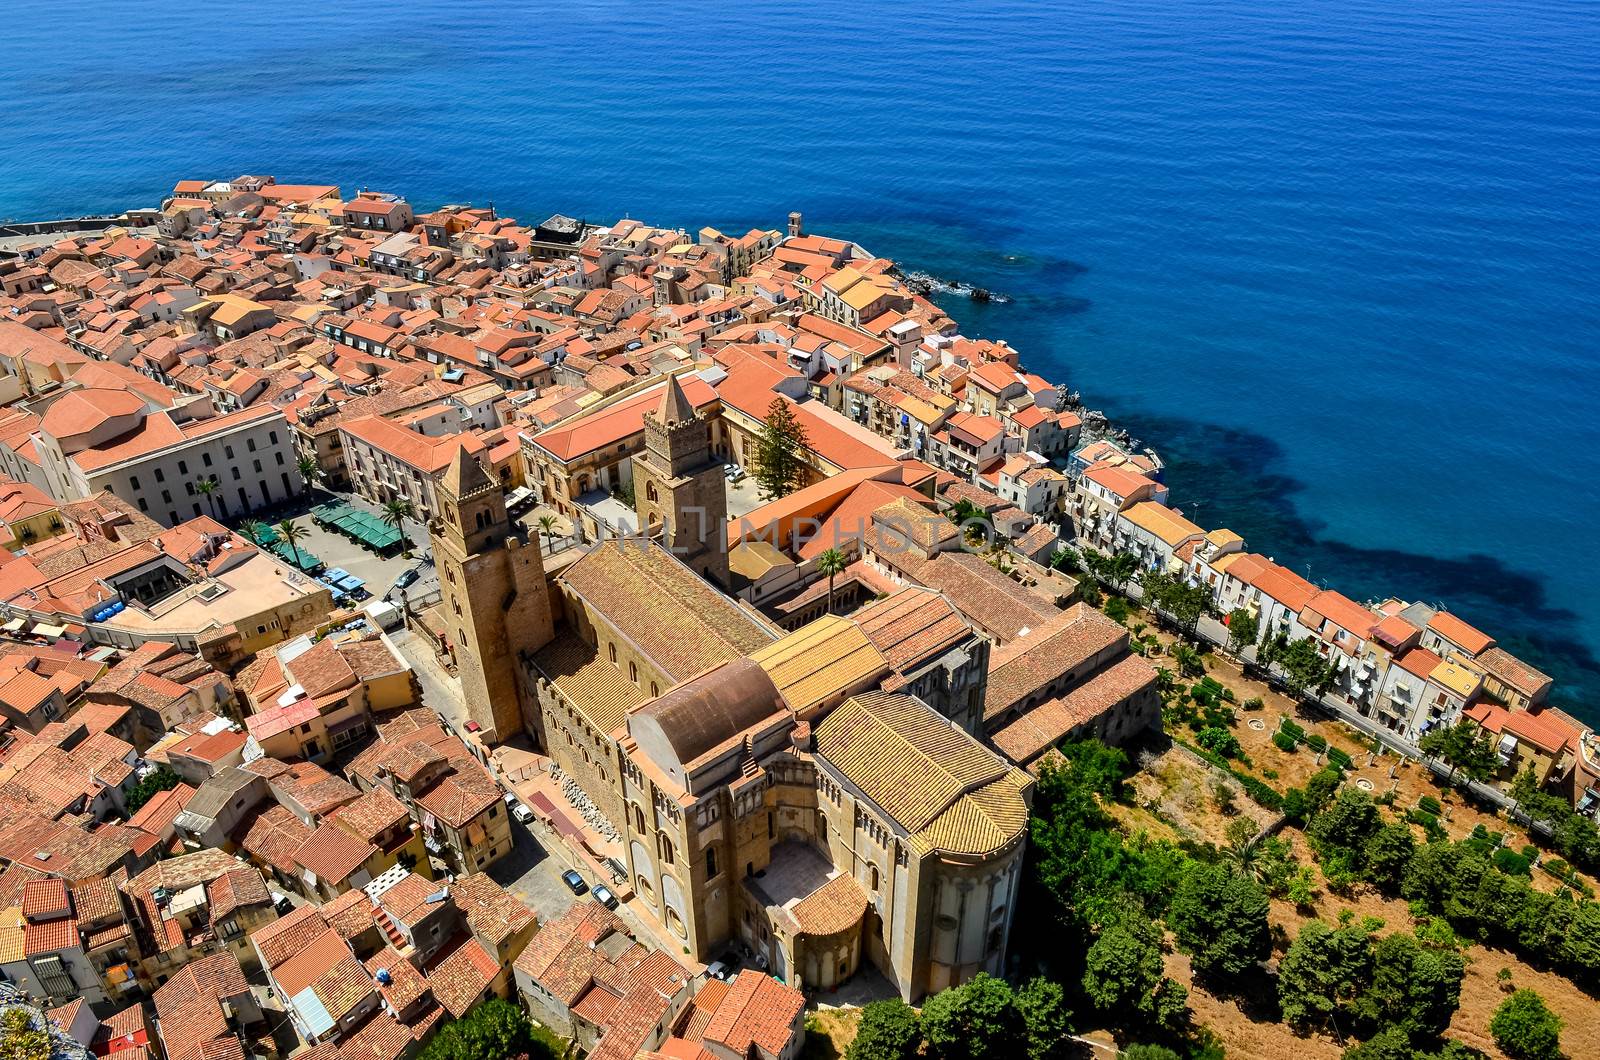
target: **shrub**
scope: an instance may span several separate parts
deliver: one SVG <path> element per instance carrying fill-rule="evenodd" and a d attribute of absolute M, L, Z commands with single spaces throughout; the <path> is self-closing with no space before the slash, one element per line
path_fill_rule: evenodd
<path fill-rule="evenodd" d="M 1348 770 L 1352 768 L 1353 764 L 1348 754 L 1342 750 L 1336 747 L 1329 747 L 1327 751 L 1328 762 L 1342 770 Z"/>
<path fill-rule="evenodd" d="M 1264 700 L 1260 697 L 1252 697 L 1245 700 L 1242 705 L 1244 710 L 1253 712 L 1262 710 L 1264 706 Z"/>
<path fill-rule="evenodd" d="M 1492 859 L 1496 868 L 1507 875 L 1528 876 L 1530 867 L 1529 862 L 1519 854 L 1504 847 L 1495 852 Z"/>
<path fill-rule="evenodd" d="M 1274 744 L 1281 750 L 1290 753 L 1296 751 L 1298 745 L 1295 739 L 1287 733 L 1282 731 L 1274 733 L 1272 739 Z"/>
<path fill-rule="evenodd" d="M 1280 726 L 1281 731 L 1287 733 L 1298 741 L 1305 739 L 1306 733 L 1302 726 L 1290 719 L 1286 718 L 1282 722 Z"/>
<path fill-rule="evenodd" d="M 1515 992 L 1499 1006 L 1491 1022 L 1490 1029 L 1496 1043 L 1503 1052 L 1517 1060 L 1559 1060 L 1561 1053 L 1559 1042 L 1562 1020 L 1548 1008 L 1540 995 L 1533 990 L 1523 989 Z"/>
<path fill-rule="evenodd" d="M 1418 800 L 1417 808 L 1436 817 L 1442 815 L 1443 811 L 1442 807 L 1438 800 L 1430 795 L 1424 795 Z"/>
<path fill-rule="evenodd" d="M 1312 733 L 1305 738 L 1305 742 L 1315 751 L 1319 753 L 1327 749 L 1327 740 L 1318 733 Z"/>
<path fill-rule="evenodd" d="M 1218 726 L 1210 726 L 1199 732 L 1196 738 L 1201 747 L 1224 758 L 1235 758 L 1239 756 L 1241 749 L 1236 737 L 1225 729 Z"/>

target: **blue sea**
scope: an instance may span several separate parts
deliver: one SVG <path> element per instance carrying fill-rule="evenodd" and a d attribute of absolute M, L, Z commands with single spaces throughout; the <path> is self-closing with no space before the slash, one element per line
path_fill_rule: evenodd
<path fill-rule="evenodd" d="M 1394 594 L 1446 604 L 1561 680 L 1560 701 L 1600 721 L 1600 568 L 1590 550 L 1600 544 L 1600 372 L 1600 7 L 1591 0 L 1163 0 L 681 3 L 283 0 L 195 5 L 166 0 L 8 4 L 0 98 L 0 218 L 41 218 L 154 204 L 176 179 L 255 172 L 403 192 L 420 205 L 472 200 L 531 221 L 558 210 L 605 222 L 625 215 L 691 227 L 779 226 L 797 208 L 811 230 L 853 238 L 908 265 L 1012 295 L 1010 305 L 948 304 L 969 333 L 1011 339 L 1034 369 L 1069 382 L 1167 457 L 1175 498 L 1200 521 L 1241 531 L 1251 546 L 1359 599 Z"/>

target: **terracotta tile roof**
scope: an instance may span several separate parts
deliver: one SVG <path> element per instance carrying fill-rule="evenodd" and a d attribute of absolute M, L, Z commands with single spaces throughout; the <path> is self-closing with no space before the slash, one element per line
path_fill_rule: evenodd
<path fill-rule="evenodd" d="M 461 828 L 500 802 L 500 792 L 492 779 L 481 773 L 462 772 L 446 776 L 417 797 L 416 804 L 450 827 Z"/>
<path fill-rule="evenodd" d="M 423 1036 L 417 1028 L 401 1023 L 380 1010 L 335 1047 L 331 1042 L 327 1043 L 331 1051 L 329 1056 L 318 1058 L 309 1053 L 296 1053 L 296 1060 L 393 1060 L 408 1050 L 414 1040 L 421 1041 Z M 441 1011 L 436 1005 L 431 1009 L 436 1014 Z"/>
<path fill-rule="evenodd" d="M 1494 639 L 1447 611 L 1437 611 L 1427 623 L 1428 627 L 1449 641 L 1453 642 L 1469 655 L 1475 656 L 1495 645 Z"/>
<path fill-rule="evenodd" d="M 330 929 L 318 908 L 311 906 L 303 906 L 251 933 L 251 940 L 267 967 L 275 968 L 303 950 Z"/>
<path fill-rule="evenodd" d="M 789 911 L 800 931 L 810 935 L 825 936 L 845 931 L 859 921 L 867 906 L 868 896 L 848 873 L 840 873 L 795 904 Z"/>
<path fill-rule="evenodd" d="M 596 977 L 596 963 L 614 965 L 599 949 L 590 947 L 613 934 L 631 940 L 620 918 L 596 902 L 574 903 L 562 916 L 544 924 L 514 963 L 515 967 L 537 982 L 561 1003 L 570 1007 Z"/>
<path fill-rule="evenodd" d="M 77 885 L 71 889 L 74 913 L 80 921 L 92 924 L 107 920 L 123 918 L 124 912 L 115 883 L 106 877 Z"/>
<path fill-rule="evenodd" d="M 1037 592 L 1023 587 L 995 569 L 978 556 L 962 552 L 944 552 L 916 568 L 912 576 L 917 582 L 941 592 L 970 621 L 1003 642 L 1020 636 L 1024 630 L 1036 629 L 1058 611 L 1050 600 Z"/>
<path fill-rule="evenodd" d="M 479 872 L 457 879 L 452 889 L 452 896 L 456 905 L 466 916 L 471 934 L 497 948 L 535 922 L 535 915 L 524 903 L 507 891 L 486 874 Z"/>
<path fill-rule="evenodd" d="M 261 873 L 254 868 L 238 867 L 222 875 L 207 885 L 207 893 L 210 919 L 214 922 L 226 917 L 242 907 L 268 905 L 272 899 Z"/>
<path fill-rule="evenodd" d="M 384 832 L 401 824 L 408 819 L 409 814 L 404 804 L 386 788 L 381 786 L 364 793 L 354 801 L 335 810 L 330 819 L 363 841 L 373 842 Z"/>
<path fill-rule="evenodd" d="M 323 917 L 336 932 L 347 941 L 360 935 L 374 926 L 373 903 L 361 888 L 351 888 L 320 907 Z"/>
<path fill-rule="evenodd" d="M 1479 654 L 1475 661 L 1493 677 L 1520 693 L 1531 698 L 1536 696 L 1553 682 L 1551 678 L 1499 647 L 1492 647 Z"/>
<path fill-rule="evenodd" d="M 535 435 L 532 442 L 565 463 L 573 461 L 588 453 L 617 444 L 642 433 L 644 415 L 658 408 L 662 398 L 662 388 L 654 386 L 592 411 L 588 411 Z M 691 377 L 680 384 L 687 398 L 697 410 L 712 404 L 717 396 L 711 387 L 697 377 Z"/>
<path fill-rule="evenodd" d="M 354 960 L 348 945 L 319 918 L 319 932 L 311 937 L 304 946 L 291 954 L 281 963 L 271 967 L 272 976 L 287 997 L 291 997 L 312 986 L 347 958 Z M 365 969 L 359 971 L 364 975 Z"/>
<path fill-rule="evenodd" d="M 440 437 L 426 436 L 375 416 L 367 416 L 339 424 L 340 430 L 391 458 L 428 474 L 435 474 L 444 470 L 458 451 L 464 448 L 470 453 L 482 452 L 484 444 L 472 433 L 453 434 Z"/>
<path fill-rule="evenodd" d="M 333 1019 L 338 1020 L 348 1015 L 376 990 L 376 985 L 370 973 L 346 948 L 342 956 L 311 985 L 311 989 Z M 329 934 L 336 944 L 344 948 L 344 942 L 335 935 Z"/>
<path fill-rule="evenodd" d="M 971 854 L 988 853 L 1018 838 L 1026 827 L 1027 807 L 1023 794 L 1031 785 L 1030 779 L 914 697 L 879 692 L 854 697 L 828 715 L 815 729 L 816 753 L 858 789 L 892 821 L 907 832 L 912 846 L 923 852 L 935 849 Z"/>
<path fill-rule="evenodd" d="M 332 884 L 342 883 L 357 869 L 379 853 L 371 843 L 360 839 L 331 821 L 324 821 L 305 841 L 295 853 L 294 862 L 323 881 Z"/>
<path fill-rule="evenodd" d="M 24 916 L 30 920 L 42 920 L 71 915 L 72 910 L 66 885 L 62 880 L 52 877 L 31 881 L 23 887 L 21 908 Z"/>
<path fill-rule="evenodd" d="M 381 894 L 379 902 L 385 912 L 398 923 L 410 929 L 437 907 L 427 900 L 443 888 L 443 884 L 429 880 L 413 872 Z"/>
<path fill-rule="evenodd" d="M 746 969 L 736 975 L 724 998 L 714 1006 L 714 1011 L 703 1033 L 703 1040 L 721 1045 L 740 1057 L 751 1055 L 755 1046 L 768 1056 L 785 1056 L 795 1035 L 804 1033 L 800 1023 L 806 1002 L 803 994 L 771 977 Z"/>
<path fill-rule="evenodd" d="M 499 962 L 475 939 L 468 937 L 428 973 L 428 983 L 436 999 L 455 1017 L 459 1018 L 477 1001 L 500 971 Z"/>
<path fill-rule="evenodd" d="M 1027 711 L 1018 719 L 992 735 L 992 744 L 1014 761 L 1026 764 L 1062 740 L 1067 734 L 1080 726 L 1091 723 L 1145 689 L 1153 689 L 1156 681 L 1156 670 L 1139 656 L 1128 655 L 1063 696 L 1050 699 Z"/>
<path fill-rule="evenodd" d="M 389 984 L 378 983 L 377 988 L 394 1011 L 404 1013 L 414 1004 L 428 994 L 430 988 L 428 981 L 407 958 L 391 946 L 387 946 L 365 962 L 366 968 L 376 981 L 380 971 L 386 971 L 391 979 Z"/>
<path fill-rule="evenodd" d="M 561 581 L 616 627 L 621 634 L 673 681 L 682 681 L 721 662 L 747 655 L 775 639 L 773 633 L 654 542 L 642 549 L 636 542 L 602 541 L 559 576 Z M 639 607 L 640 600 L 649 601 L 649 606 Z"/>
<path fill-rule="evenodd" d="M 915 586 L 909 586 L 856 612 L 851 618 L 863 631 L 896 671 L 905 672 L 939 656 L 973 636 L 971 628 L 950 603 L 939 592 Z"/>
<path fill-rule="evenodd" d="M 235 840 L 242 849 L 265 864 L 287 868 L 294 864 L 295 854 L 313 833 L 288 807 L 273 803 L 264 810 L 246 819 L 234 833 Z"/>
<path fill-rule="evenodd" d="M 1072 673 L 1097 655 L 1127 641 L 1127 630 L 1094 609 L 1079 604 L 1057 614 L 1026 635 L 992 651 L 985 701 L 985 719 L 992 719 L 1002 715 L 1029 695 L 1065 675 Z"/>
<path fill-rule="evenodd" d="M 28 922 L 25 928 L 25 953 L 29 958 L 42 954 L 81 947 L 81 941 L 77 920 L 71 916 L 46 921 Z"/>

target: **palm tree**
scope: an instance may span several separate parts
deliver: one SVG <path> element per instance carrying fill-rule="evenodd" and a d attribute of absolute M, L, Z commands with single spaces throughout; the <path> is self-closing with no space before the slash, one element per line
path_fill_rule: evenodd
<path fill-rule="evenodd" d="M 290 545 L 297 567 L 302 567 L 302 557 L 298 550 L 298 541 L 304 539 L 308 532 L 304 527 L 296 523 L 291 519 L 285 519 L 276 526 L 277 531 Z"/>
<path fill-rule="evenodd" d="M 395 529 L 400 536 L 403 547 L 403 555 L 409 559 L 411 555 L 410 543 L 404 527 L 404 520 L 413 517 L 414 509 L 410 501 L 403 499 L 387 501 L 383 507 L 383 521 Z"/>
<path fill-rule="evenodd" d="M 316 460 L 309 456 L 302 456 L 297 463 L 297 470 L 303 481 L 305 487 L 308 491 L 313 487 L 314 483 L 322 477 L 322 472 Z"/>
<path fill-rule="evenodd" d="M 252 543 L 258 546 L 262 544 L 269 529 L 265 523 L 255 519 L 247 519 L 241 525 L 241 529 Z"/>
<path fill-rule="evenodd" d="M 196 491 L 206 498 L 213 518 L 216 519 L 216 494 L 219 488 L 219 484 L 215 479 L 203 478 L 196 482 Z"/>
<path fill-rule="evenodd" d="M 554 530 L 557 524 L 556 518 L 551 514 L 546 513 L 538 517 L 537 522 L 546 539 L 546 552 L 553 551 Z"/>
<path fill-rule="evenodd" d="M 842 551 L 836 548 L 829 548 L 818 557 L 817 566 L 818 572 L 827 576 L 828 583 L 827 609 L 829 614 L 833 613 L 834 597 L 834 584 L 836 575 L 844 570 L 848 563 L 848 559 Z"/>
<path fill-rule="evenodd" d="M 1204 662 L 1199 652 L 1189 645 L 1179 642 L 1171 646 L 1169 653 L 1177 664 L 1180 673 L 1189 676 L 1199 676 L 1205 672 Z"/>

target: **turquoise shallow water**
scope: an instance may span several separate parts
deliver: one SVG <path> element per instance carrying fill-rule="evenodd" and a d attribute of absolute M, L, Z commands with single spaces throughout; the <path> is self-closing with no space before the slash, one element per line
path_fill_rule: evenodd
<path fill-rule="evenodd" d="M 969 332 L 1009 338 L 1040 372 L 1070 381 L 1168 456 L 1174 489 L 1203 522 L 1232 524 L 1253 546 L 1360 598 L 1389 592 L 1446 603 L 1563 680 L 1562 700 L 1585 715 L 1600 692 L 1600 577 L 1590 556 L 1600 512 L 1596 353 L 1600 331 L 1600 8 L 1586 0 L 1471 4 L 1366 0 L 879 3 L 528 4 L 419 0 L 404 5 L 286 0 L 198 8 L 165 0 L 9 6 L 0 95 L 0 217 L 39 217 L 152 203 L 176 178 L 258 171 L 401 191 L 423 205 L 472 199 L 529 219 L 557 209 L 605 221 L 625 213 L 663 223 L 772 226 L 797 207 L 813 229 L 854 237 L 887 256 L 1014 295 L 1011 306 L 951 305 Z"/>

